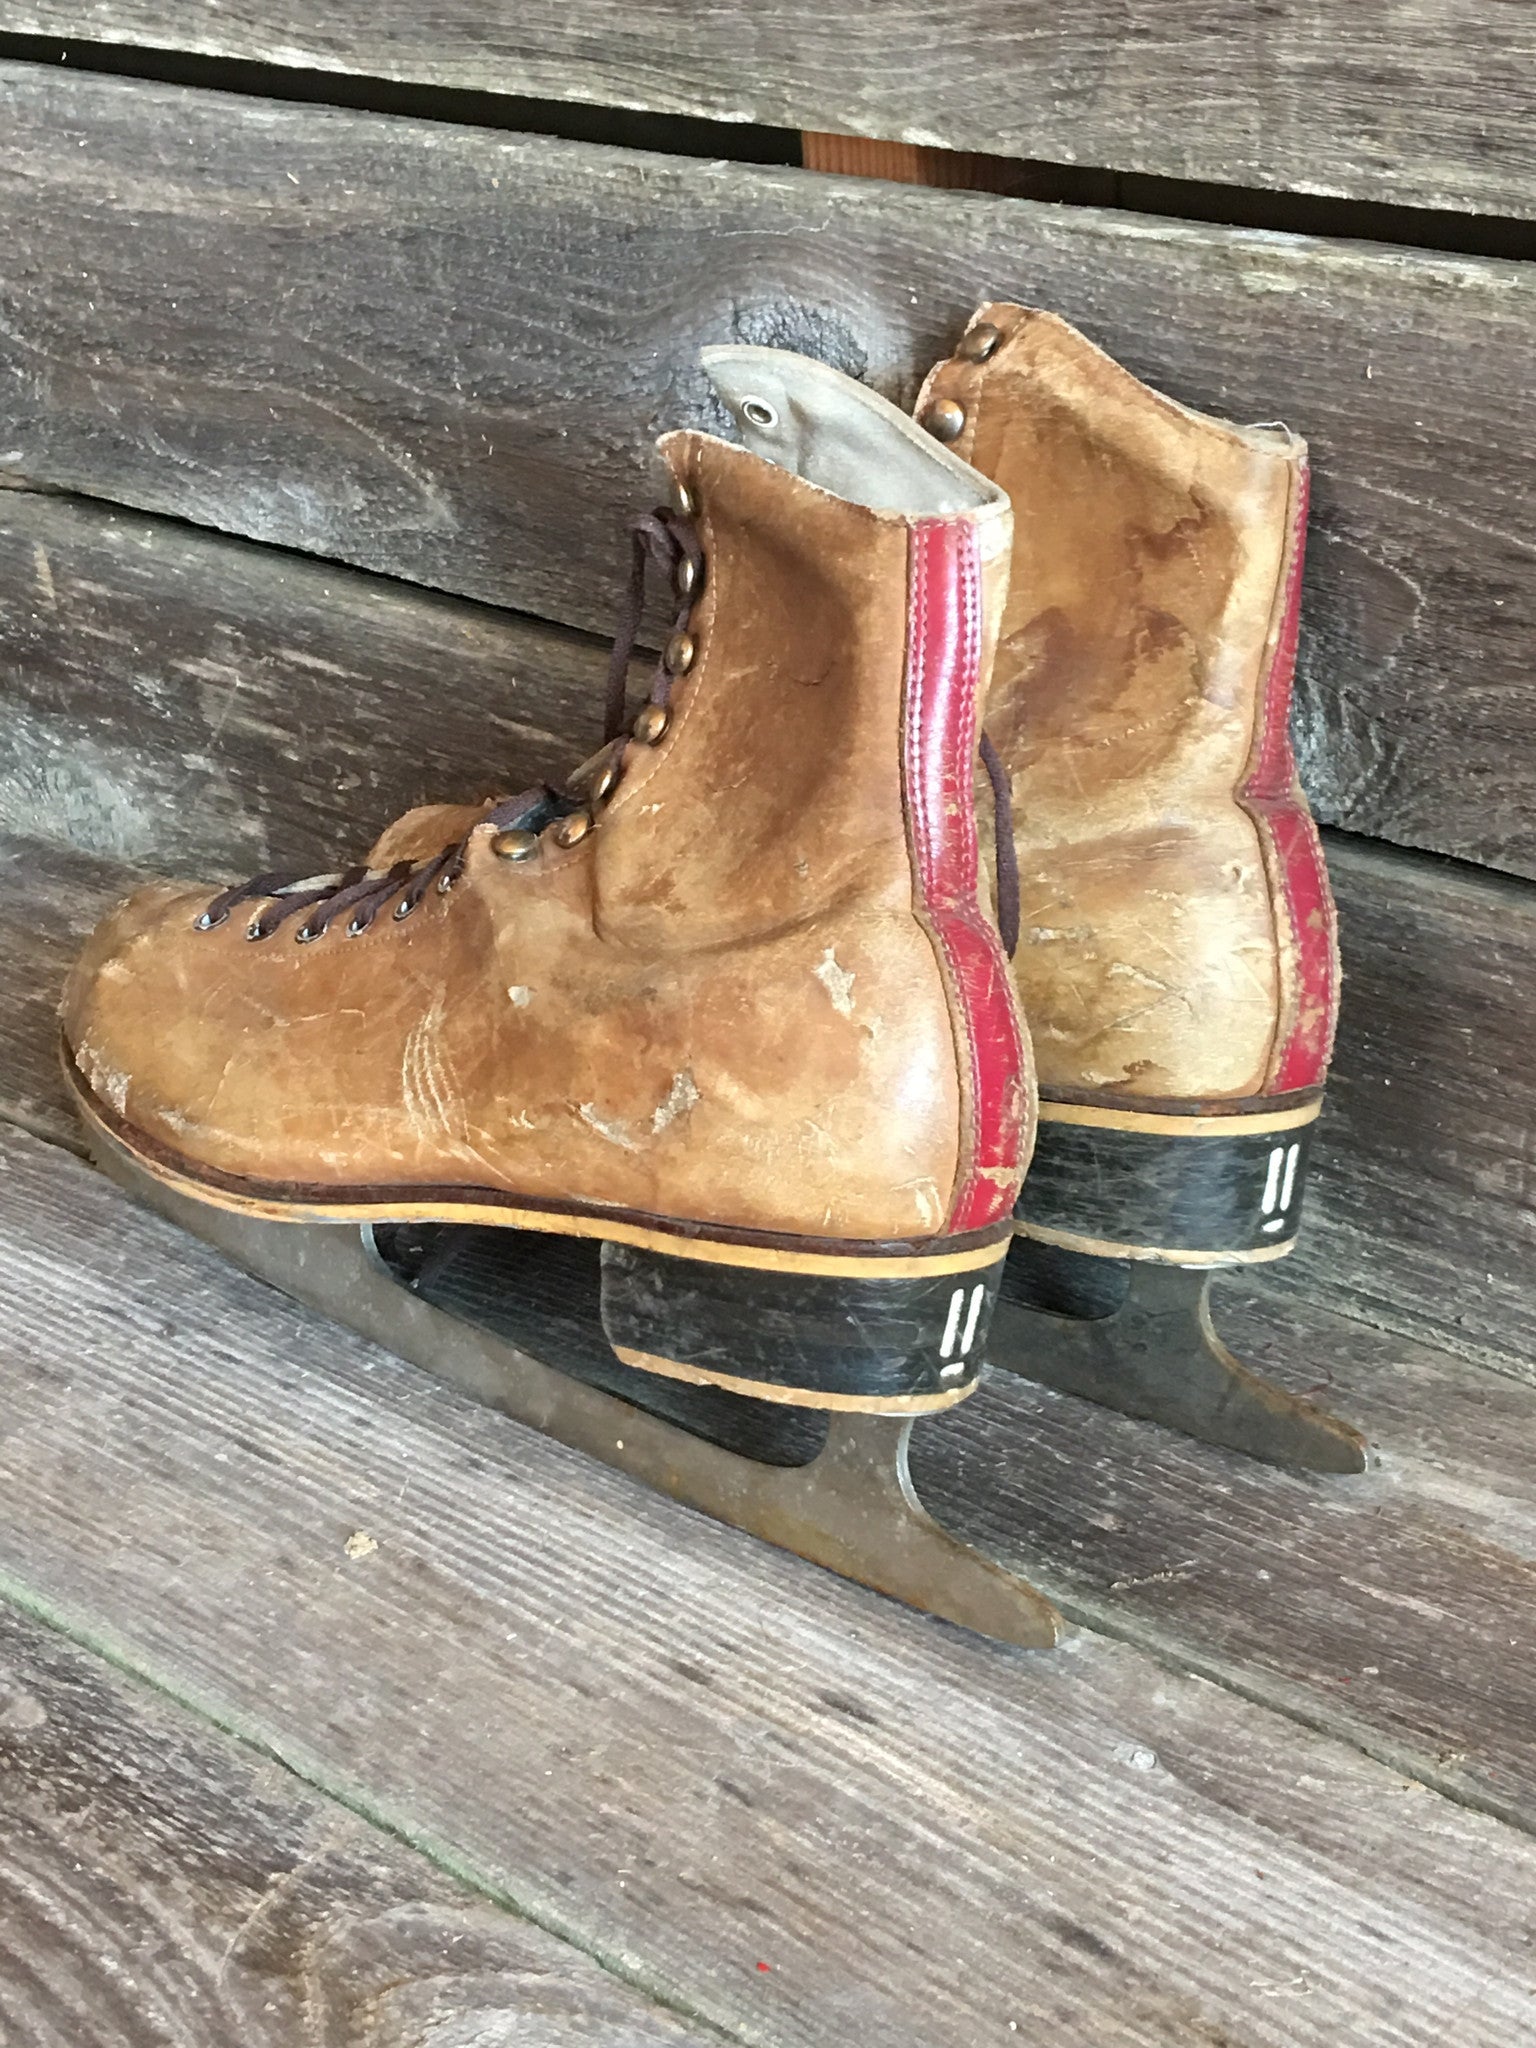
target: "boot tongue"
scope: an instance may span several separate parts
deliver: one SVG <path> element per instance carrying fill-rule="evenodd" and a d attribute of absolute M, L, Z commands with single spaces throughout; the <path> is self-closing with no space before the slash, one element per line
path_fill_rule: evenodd
<path fill-rule="evenodd" d="M 1001 492 L 882 397 L 829 366 L 790 352 L 742 345 L 709 347 L 702 351 L 703 365 L 738 424 L 749 451 L 850 502 L 915 518 L 979 511 L 1005 501 Z"/>

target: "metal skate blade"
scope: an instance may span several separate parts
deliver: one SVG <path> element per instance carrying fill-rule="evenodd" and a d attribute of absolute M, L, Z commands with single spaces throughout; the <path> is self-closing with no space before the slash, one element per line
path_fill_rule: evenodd
<path fill-rule="evenodd" d="M 1359 1473 L 1367 1467 L 1367 1440 L 1354 1427 L 1266 1380 L 1235 1357 L 1215 1333 L 1209 1306 L 1210 1271 L 1130 1261 L 1129 1282 L 1118 1306 L 1096 1315 L 1063 1314 L 1039 1303 L 1051 1294 L 1037 1285 L 1026 1254 L 1011 1258 L 994 1315 L 988 1354 L 993 1363 L 1030 1380 L 1274 1465 L 1332 1473 Z"/>
<path fill-rule="evenodd" d="M 602 1336 L 595 1285 L 585 1307 L 569 1284 L 568 1241 L 529 1232 L 475 1231 L 474 1236 L 521 1241 L 530 1273 L 544 1250 L 557 1279 L 520 1319 L 518 1302 L 498 1301 L 503 1328 L 525 1328 L 563 1361 L 568 1345 L 595 1378 L 594 1335 L 606 1384 L 595 1384 L 546 1363 L 509 1337 L 436 1307 L 393 1275 L 353 1225 L 274 1223 L 248 1218 L 184 1197 L 158 1183 L 110 1138 L 91 1143 L 97 1164 L 131 1193 L 276 1287 L 506 1414 L 699 1510 L 924 1612 L 1022 1648 L 1049 1647 L 1059 1638 L 1060 1616 L 1035 1588 L 943 1530 L 918 1502 L 907 1463 L 912 1418 L 847 1415 L 813 1418 L 770 1410 L 767 1404 L 656 1379 L 621 1365 Z M 733 1430 L 757 1452 L 751 1457 L 711 1439 Z M 629 1383 L 630 1399 L 610 1389 Z"/>

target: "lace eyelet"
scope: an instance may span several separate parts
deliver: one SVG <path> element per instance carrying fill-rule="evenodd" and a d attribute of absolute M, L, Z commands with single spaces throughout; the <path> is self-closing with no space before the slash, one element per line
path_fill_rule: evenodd
<path fill-rule="evenodd" d="M 937 440 L 945 444 L 955 441 L 964 432 L 967 422 L 965 410 L 956 400 L 941 397 L 933 403 L 923 415 L 920 424 Z"/>
<path fill-rule="evenodd" d="M 205 909 L 194 921 L 194 929 L 203 932 L 210 931 L 226 923 L 229 914 L 227 910 L 216 916 L 211 915 L 209 910 Z"/>
<path fill-rule="evenodd" d="M 296 944 L 305 944 L 313 942 L 324 935 L 325 926 L 315 927 L 305 920 L 296 930 L 294 935 Z"/>
<path fill-rule="evenodd" d="M 399 901 L 395 906 L 392 913 L 393 920 L 398 922 L 409 916 L 419 903 L 419 898 L 412 899 L 406 898 Z"/>
<path fill-rule="evenodd" d="M 258 916 L 246 926 L 245 936 L 248 941 L 256 942 L 264 939 L 270 935 L 268 929 L 264 927 Z"/>
<path fill-rule="evenodd" d="M 438 879 L 435 886 L 439 894 L 446 896 L 456 884 L 459 878 L 457 874 L 451 871 L 446 871 Z"/>
<path fill-rule="evenodd" d="M 369 929 L 372 919 L 355 917 L 347 922 L 345 929 L 345 935 L 348 939 L 360 936 Z"/>

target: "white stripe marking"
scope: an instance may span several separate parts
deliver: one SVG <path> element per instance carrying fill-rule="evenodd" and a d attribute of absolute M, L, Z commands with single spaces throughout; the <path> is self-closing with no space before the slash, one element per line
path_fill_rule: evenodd
<path fill-rule="evenodd" d="M 1291 1143 L 1287 1153 L 1284 1180 L 1280 1200 L 1281 1211 L 1288 1209 L 1291 1202 L 1294 1189 L 1300 1150 L 1299 1143 Z"/>
<path fill-rule="evenodd" d="M 1283 1214 L 1263 1223 L 1261 1227 L 1264 1232 L 1272 1234 L 1285 1228 L 1287 1224 L 1287 1219 Z"/>
<path fill-rule="evenodd" d="M 1261 1207 L 1263 1214 L 1268 1215 L 1276 1208 L 1282 1164 L 1285 1156 L 1285 1146 L 1276 1146 L 1269 1152 L 1268 1171 Z"/>
<path fill-rule="evenodd" d="M 960 1323 L 960 1318 L 966 1290 L 963 1285 L 953 1291 L 949 1306 L 948 1316 L 941 1345 L 940 1353 L 941 1359 L 948 1359 L 953 1351 Z"/>
<path fill-rule="evenodd" d="M 985 1291 L 984 1283 L 977 1283 L 974 1288 L 960 1348 L 961 1356 L 966 1357 L 971 1350 L 975 1337 Z"/>

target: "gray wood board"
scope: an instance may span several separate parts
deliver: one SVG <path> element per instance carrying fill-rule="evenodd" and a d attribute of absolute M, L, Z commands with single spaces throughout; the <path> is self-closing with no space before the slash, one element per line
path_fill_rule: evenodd
<path fill-rule="evenodd" d="M 443 1877 L 425 1858 L 301 1785 L 291 1775 L 17 1610 L 0 1604 L 0 2039 L 11 2048 L 295 2048 L 299 2042 L 363 2048 L 405 2048 L 406 2043 L 603 2043 L 605 2048 L 681 2048 L 718 2037 L 673 2018 L 579 1952 Z"/>
<path fill-rule="evenodd" d="M 138 870 L 50 843 L 0 835 L 0 1114 L 58 1143 L 80 1148 L 79 1125 L 70 1107 L 60 1066 L 57 1006 L 71 962 L 92 926 L 142 878 Z"/>
<path fill-rule="evenodd" d="M 1287 1283 L 1321 1302 L 1536 1378 L 1536 1069 L 1531 1058 L 1531 1008 L 1536 979 L 1536 894 L 1526 882 L 1332 837 L 1327 856 L 1339 902 L 1345 979 L 1339 1043 L 1323 1116 L 1308 1227 L 1288 1265 Z"/>
<path fill-rule="evenodd" d="M 912 0 L 857 0 L 838 6 L 783 0 L 744 13 L 680 0 L 637 6 L 633 0 L 530 0 L 472 7 L 344 0 L 319 14 L 294 0 L 192 14 L 168 0 L 22 0 L 7 11 L 8 28 L 511 94 L 813 129 L 1191 178 L 1516 215 L 1534 212 L 1531 73 L 1536 63 L 1536 31 L 1519 5 L 1420 0 L 1390 24 L 1344 0 L 1273 12 L 1201 8 L 1186 0 L 1094 0 L 1068 14 L 1039 0 L 961 0 L 938 15 Z"/>
<path fill-rule="evenodd" d="M 53 1007 L 71 954 L 97 916 L 140 870 L 185 871 L 221 881 L 271 865 L 312 872 L 358 854 L 390 816 L 425 797 L 464 798 L 562 773 L 596 743 L 603 650 L 581 637 L 339 568 L 88 504 L 15 491 L 0 494 L 0 582 L 15 595 L 0 612 L 0 832 L 13 835 L 0 909 L 5 956 L 21 965 L 0 1005 L 0 1068 L 6 1112 L 58 1138 L 73 1134 L 55 1065 Z M 1536 1239 L 1526 1161 L 1536 1140 L 1536 1097 L 1526 1056 L 1528 991 L 1536 974 L 1536 898 L 1525 883 L 1337 838 L 1329 850 L 1345 923 L 1346 1010 L 1307 1231 L 1286 1283 L 1351 1314 L 1533 1374 L 1536 1334 L 1530 1275 Z"/>
<path fill-rule="evenodd" d="M 84 502 L 19 491 L 0 491 L 0 831 L 53 840 L 112 861 L 177 866 L 210 862 L 229 878 L 272 866 L 323 869 L 340 853 L 343 832 L 360 855 L 375 831 L 408 807 L 445 796 L 474 797 L 563 776 L 600 743 L 606 650 L 586 637 L 340 567 Z"/>
<path fill-rule="evenodd" d="M 1018 2036 L 1077 2047 L 1337 2048 L 1507 2047 L 1529 2021 L 1533 1846 L 1526 1836 L 1254 1704 L 1089 1633 L 1058 1654 L 1013 1653 L 918 1617 L 685 1511 L 464 1400 L 246 1280 L 54 1149 L 14 1132 L 0 1138 L 0 1270 L 8 1417 L 0 1445 L 0 1554 L 10 1586 L 323 1788 L 343 1796 L 591 1953 L 641 1960 L 655 1991 L 754 2044 L 965 2044 Z"/>
<path fill-rule="evenodd" d="M 1305 778 L 1322 815 L 1353 830 L 1536 875 L 1536 724 L 1527 674 L 1536 592 L 1524 451 L 1536 435 L 1535 272 L 1520 264 L 1189 225 L 997 197 L 652 156 L 438 124 L 0 65 L 0 196 L 10 247 L 0 332 L 0 472 L 185 517 L 591 629 L 608 624 L 623 575 L 622 519 L 652 496 L 649 441 L 668 425 L 716 420 L 695 356 L 701 342 L 736 338 L 806 349 L 903 397 L 984 295 L 1012 295 L 1059 308 L 1151 382 L 1186 402 L 1239 419 L 1287 418 L 1311 437 L 1319 471 L 1299 731 Z"/>
<path fill-rule="evenodd" d="M 1007 1562 L 1033 1570 L 1077 1617 L 1341 1736 L 1458 1797 L 1530 1827 L 1536 1824 L 1536 1514 L 1530 1447 L 1536 1439 L 1536 1390 L 1405 1340 L 1335 1316 L 1299 1294 L 1224 1281 L 1213 1297 L 1224 1338 L 1277 1382 L 1321 1401 L 1368 1432 L 1372 1469 L 1351 1479 L 1281 1472 L 1016 1381 L 992 1383 L 913 1456 L 918 1487 L 949 1523 Z"/>

